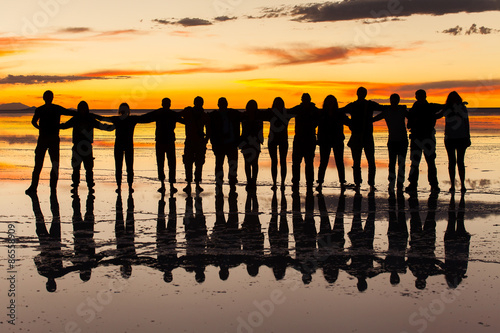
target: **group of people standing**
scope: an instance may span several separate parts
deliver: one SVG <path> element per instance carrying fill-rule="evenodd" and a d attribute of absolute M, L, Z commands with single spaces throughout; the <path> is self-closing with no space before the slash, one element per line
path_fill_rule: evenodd
<path fill-rule="evenodd" d="M 368 182 L 371 192 L 375 191 L 375 155 L 373 131 L 373 122 L 384 119 L 388 127 L 389 177 L 389 191 L 404 190 L 406 156 L 409 144 L 411 164 L 406 191 L 413 192 L 417 190 L 420 160 L 423 152 L 428 166 L 428 179 L 432 192 L 440 192 L 435 161 L 436 155 L 435 125 L 438 118 L 445 117 L 445 145 L 449 159 L 450 191 L 455 191 L 455 170 L 458 165 L 462 193 L 466 191 L 464 157 L 466 149 L 471 144 L 467 108 L 458 93 L 454 91 L 449 94 L 445 104 L 428 103 L 424 89 L 415 92 L 416 101 L 409 111 L 404 105 L 399 105 L 400 97 L 396 94 L 390 95 L 390 105 L 382 105 L 366 99 L 367 91 L 363 86 L 357 89 L 357 100 L 339 108 L 337 99 L 332 95 L 326 96 L 321 109 L 313 103 L 309 94 L 303 93 L 300 105 L 287 109 L 282 98 L 276 97 L 270 109 L 259 109 L 256 100 L 250 100 L 243 112 L 228 107 L 227 99 L 223 97 L 218 100 L 218 109 L 206 113 L 203 107 L 204 101 L 199 96 L 194 99 L 194 106 L 190 106 L 179 112 L 172 110 L 170 99 L 164 98 L 160 109 L 140 115 L 131 115 L 129 105 L 123 102 L 119 107 L 117 116 L 107 117 L 90 113 L 88 104 L 82 100 L 75 112 L 53 104 L 53 93 L 47 90 L 43 96 L 45 104 L 35 110 L 32 123 L 39 131 L 31 186 L 26 191 L 27 195 L 36 192 L 45 155 L 47 149 L 53 166 L 50 175 L 50 188 L 55 191 L 58 179 L 59 155 L 59 129 L 73 128 L 72 168 L 72 192 L 76 193 L 79 187 L 81 163 L 85 165 L 87 185 L 90 193 L 94 192 L 92 143 L 94 128 L 109 131 L 115 130 L 115 142 L 114 151 L 117 192 L 121 192 L 123 159 L 125 159 L 129 191 L 133 193 L 133 137 L 135 126 L 139 123 L 156 122 L 155 145 L 159 179 L 162 186 L 157 190 L 162 193 L 166 192 L 164 167 L 166 155 L 169 170 L 168 177 L 171 193 L 175 193 L 176 172 L 175 135 L 176 123 L 182 123 L 185 127 L 185 136 L 183 160 L 187 185 L 183 190 L 189 194 L 194 180 L 196 193 L 202 192 L 202 172 L 209 140 L 215 157 L 215 180 L 217 193 L 222 191 L 225 158 L 227 158 L 229 183 L 232 193 L 236 188 L 239 149 L 245 160 L 246 190 L 252 192 L 256 190 L 259 165 L 258 161 L 264 139 L 263 134 L 263 122 L 269 122 L 268 148 L 271 161 L 272 189 L 277 190 L 278 163 L 281 175 L 281 190 L 285 188 L 287 172 L 288 136 L 288 123 L 295 117 L 295 130 L 292 153 L 292 190 L 297 193 L 300 182 L 300 166 L 304 159 L 307 193 L 312 192 L 314 183 L 314 161 L 316 145 L 320 146 L 320 164 L 318 172 L 316 191 L 321 192 L 331 151 L 334 156 L 342 192 L 348 187 L 345 177 L 344 156 L 344 126 L 348 126 L 351 132 L 347 145 L 352 151 L 354 189 L 358 192 L 362 183 L 361 162 L 363 150 L 368 164 Z M 59 119 L 63 115 L 73 116 L 70 120 L 61 124 Z M 407 134 L 407 127 L 410 131 L 410 143 Z"/>

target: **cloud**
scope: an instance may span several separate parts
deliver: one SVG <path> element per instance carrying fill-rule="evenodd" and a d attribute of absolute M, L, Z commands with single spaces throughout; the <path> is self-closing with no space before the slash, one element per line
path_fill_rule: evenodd
<path fill-rule="evenodd" d="M 219 22 L 223 22 L 232 20 L 236 20 L 238 18 L 236 17 L 220 16 L 216 17 L 215 16 L 214 20 Z"/>
<path fill-rule="evenodd" d="M 465 30 L 465 35 L 470 35 L 474 34 L 485 35 L 494 33 L 498 33 L 500 30 L 498 30 L 482 26 L 478 28 L 476 24 L 474 22 L 469 29 Z M 454 36 L 459 35 L 461 35 L 464 28 L 460 26 L 457 25 L 456 27 L 447 29 L 442 31 L 442 33 L 446 33 Z"/>
<path fill-rule="evenodd" d="M 164 25 L 181 25 L 185 27 L 197 26 L 201 26 L 212 25 L 212 22 L 209 21 L 204 19 L 198 18 L 181 18 L 183 19 L 172 21 L 171 21 L 163 19 L 155 19 L 151 21 Z"/>
<path fill-rule="evenodd" d="M 276 64 L 285 65 L 289 65 L 306 64 L 324 62 L 336 62 L 348 59 L 354 56 L 373 55 L 392 52 L 400 49 L 395 49 L 391 47 L 344 47 L 332 46 L 334 47 L 312 48 L 295 48 L 290 50 L 286 50 L 275 48 L 262 48 L 254 50 L 255 53 L 268 55 L 276 59 Z"/>
<path fill-rule="evenodd" d="M 355 20 L 364 19 L 376 19 L 388 17 L 405 17 L 413 15 L 443 15 L 463 12 L 470 13 L 500 10 L 500 0 L 417 0 L 346 0 L 339 2 L 327 2 L 298 5 L 292 7 L 288 6 L 279 7 L 274 9 L 275 15 L 286 15 L 293 18 L 293 20 L 301 22 L 314 22 L 337 21 Z M 267 8 L 263 12 L 265 15 L 271 9 Z"/>
<path fill-rule="evenodd" d="M 0 79 L 0 84 L 22 84 L 27 85 L 36 84 L 57 83 L 61 83 L 79 81 L 97 79 L 106 79 L 102 77 L 91 77 L 79 75 L 9 75 Z"/>
<path fill-rule="evenodd" d="M 228 68 L 218 67 L 200 66 L 189 68 L 165 70 L 160 71 L 158 70 L 105 70 L 83 74 L 82 76 L 90 78 L 129 78 L 135 76 L 162 75 L 174 75 L 202 73 L 228 73 L 252 71 L 258 69 L 258 66 L 248 65 L 240 65 L 242 66 L 226 67 Z"/>
<path fill-rule="evenodd" d="M 89 32 L 93 30 L 87 27 L 68 27 L 66 28 L 65 28 L 58 30 L 58 32 L 63 33 L 73 33 L 77 34 L 80 33 Z"/>

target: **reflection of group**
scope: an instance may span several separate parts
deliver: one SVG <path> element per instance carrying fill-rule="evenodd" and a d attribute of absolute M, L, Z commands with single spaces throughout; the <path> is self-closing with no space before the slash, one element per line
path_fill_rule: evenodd
<path fill-rule="evenodd" d="M 59 153 L 59 129 L 73 128 L 73 142 L 72 157 L 73 175 L 72 192 L 77 193 L 80 179 L 80 166 L 84 165 L 89 192 L 94 192 L 92 143 L 94 128 L 110 131 L 115 130 L 115 141 L 114 152 L 117 193 L 121 192 L 123 159 L 125 158 L 129 193 L 133 192 L 134 127 L 139 123 L 156 122 L 156 152 L 158 176 L 162 186 L 157 190 L 164 194 L 166 177 L 164 171 L 165 155 L 168 162 L 168 179 L 171 193 L 175 193 L 176 172 L 175 131 L 176 123 L 184 123 L 185 135 L 183 160 L 187 184 L 183 191 L 191 194 L 191 184 L 194 179 L 197 193 L 201 192 L 202 173 L 208 140 L 210 140 L 215 159 L 215 180 L 217 193 L 222 191 L 225 158 L 228 164 L 228 182 L 233 193 L 237 184 L 238 152 L 240 148 L 245 161 L 246 189 L 250 192 L 256 192 L 259 156 L 263 142 L 263 122 L 269 122 L 268 148 L 271 161 L 272 188 L 277 190 L 278 155 L 281 173 L 281 189 L 285 187 L 287 170 L 288 134 L 288 125 L 291 118 L 295 118 L 295 130 L 292 153 L 292 189 L 297 193 L 300 182 L 300 166 L 304 159 L 307 192 L 312 193 L 314 178 L 314 160 L 316 145 L 320 146 L 320 163 L 317 179 L 317 191 L 321 193 L 330 154 L 333 149 L 341 190 L 347 187 L 344 166 L 344 126 L 349 126 L 351 134 L 347 144 L 352 152 L 354 189 L 359 192 L 362 181 L 361 166 L 361 157 L 364 150 L 368 166 L 368 182 L 371 191 L 375 191 L 375 174 L 376 170 L 373 125 L 375 121 L 385 119 L 389 134 L 388 145 L 389 159 L 389 190 L 403 190 L 405 175 L 405 163 L 408 146 L 407 127 L 410 131 L 411 165 L 406 192 L 416 192 L 419 175 L 419 164 L 423 153 L 428 166 L 428 179 L 432 192 L 439 192 L 436 164 L 436 148 L 435 129 L 436 119 L 445 117 L 445 145 L 449 158 L 450 193 L 455 191 L 455 170 L 458 165 L 462 193 L 466 191 L 464 157 L 466 149 L 470 144 L 468 114 L 465 104 L 456 92 L 450 93 L 444 105 L 427 102 L 424 89 L 415 92 L 416 101 L 408 112 L 401 104 L 399 95 L 393 94 L 390 98 L 390 105 L 385 106 L 366 99 L 367 90 L 361 86 L 357 92 L 357 100 L 340 109 L 334 96 L 330 95 L 325 98 L 322 109 L 317 108 L 308 93 L 302 94 L 302 103 L 286 110 L 283 99 L 276 97 L 271 109 L 259 110 L 256 100 L 249 100 L 243 113 L 229 107 L 226 98 L 218 99 L 218 109 L 208 112 L 203 109 L 203 98 L 196 97 L 193 106 L 178 112 L 171 110 L 171 99 L 164 98 L 160 109 L 141 115 L 130 115 L 130 107 L 125 103 L 120 105 L 117 116 L 106 117 L 90 113 L 86 102 L 80 102 L 76 114 L 52 103 L 53 95 L 51 91 L 44 92 L 45 105 L 36 109 L 32 122 L 39 131 L 32 182 L 26 193 L 36 193 L 45 153 L 48 149 L 52 165 L 50 184 L 52 190 L 56 189 L 58 177 Z M 60 115 L 73 115 L 69 121 L 60 124 Z M 375 116 L 374 111 L 382 111 Z"/>
<path fill-rule="evenodd" d="M 410 225 L 409 232 L 406 219 L 405 200 L 402 192 L 389 194 L 388 203 L 388 248 L 376 251 L 374 245 L 377 212 L 375 195 L 368 195 L 368 209 L 363 211 L 363 197 L 359 192 L 353 196 L 352 211 L 346 212 L 346 196 L 342 192 L 338 198 L 336 212 L 328 212 L 325 197 L 321 194 L 316 195 L 320 222 L 317 230 L 315 215 L 315 197 L 310 193 L 305 196 L 305 213 L 302 212 L 301 195 L 292 195 L 292 230 L 293 242 L 288 241 L 290 236 L 286 195 L 282 193 L 279 201 L 275 190 L 272 198 L 268 234 L 269 248 L 265 249 L 265 239 L 257 197 L 254 192 L 248 191 L 242 222 L 238 210 L 238 196 L 231 192 L 227 198 L 230 209 L 224 210 L 225 196 L 221 193 L 216 195 L 213 228 L 208 229 L 201 196 L 186 196 L 183 224 L 185 239 L 178 240 L 177 221 L 177 199 L 172 196 L 168 199 L 168 215 L 164 194 L 159 201 L 156 228 L 156 256 L 136 247 L 135 236 L 134 199 L 132 194 L 128 195 L 125 219 L 121 195 L 117 194 L 115 233 L 116 249 L 99 251 L 94 238 L 94 196 L 90 193 L 86 202 L 86 212 L 82 218 L 79 195 L 73 195 L 73 223 L 74 251 L 64 250 L 61 241 L 61 224 L 57 196 L 54 191 L 50 198 L 52 221 L 48 232 L 37 195 L 31 194 L 41 252 L 34 258 L 39 274 L 47 278 L 47 291 L 56 291 L 56 279 L 72 272 L 79 272 L 82 281 L 88 281 L 94 268 L 101 266 L 118 266 L 122 277 L 130 278 L 134 266 L 143 265 L 162 272 L 164 281 L 170 284 L 175 278 L 176 270 L 182 269 L 191 274 L 198 283 L 204 283 L 207 266 L 218 267 L 220 280 L 228 280 L 231 269 L 245 265 L 249 276 L 258 276 L 261 267 L 271 268 L 277 281 L 283 279 L 289 269 L 300 272 L 304 284 L 309 284 L 316 272 L 321 271 L 326 281 L 331 284 L 336 282 L 341 271 L 357 280 L 357 288 L 361 291 L 368 289 L 368 279 L 387 274 L 392 285 L 400 284 L 400 276 L 409 269 L 415 277 L 415 288 L 424 289 L 429 276 L 443 275 L 450 288 L 456 288 L 466 275 L 469 253 L 470 236 L 464 228 L 465 199 L 463 194 L 457 209 L 452 195 L 448 210 L 448 223 L 444 237 L 445 261 L 436 258 L 436 216 L 438 193 L 430 193 L 426 209 L 421 209 L 417 195 L 409 198 Z M 347 233 L 351 245 L 346 248 L 345 213 L 352 214 L 351 226 Z M 421 220 L 421 211 L 426 212 L 425 221 Z M 364 225 L 362 215 L 367 213 Z M 332 225 L 331 215 L 335 215 Z"/>

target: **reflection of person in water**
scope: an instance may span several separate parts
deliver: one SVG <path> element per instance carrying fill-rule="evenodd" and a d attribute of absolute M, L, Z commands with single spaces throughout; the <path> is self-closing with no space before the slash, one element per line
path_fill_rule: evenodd
<path fill-rule="evenodd" d="M 442 274 L 443 270 L 439 267 L 443 264 L 435 257 L 436 226 L 435 213 L 437 206 L 438 193 L 432 192 L 429 197 L 428 202 L 428 211 L 423 227 L 419 213 L 419 205 L 417 195 L 412 195 L 409 200 L 410 212 L 410 238 L 407 263 L 408 267 L 416 278 L 415 285 L 417 289 L 425 289 L 427 282 L 427 277 Z"/>
<path fill-rule="evenodd" d="M 254 277 L 258 275 L 259 267 L 263 264 L 264 246 L 264 235 L 261 229 L 261 225 L 259 217 L 259 209 L 256 192 L 247 192 L 247 197 L 245 205 L 245 211 L 244 220 L 241 227 L 241 237 L 242 247 L 247 267 L 247 271 L 249 275 Z"/>
<path fill-rule="evenodd" d="M 89 106 L 85 101 L 81 101 L 78 105 L 76 115 L 74 116 L 68 121 L 60 125 L 61 129 L 73 128 L 72 135 L 72 140 L 73 144 L 72 151 L 72 166 L 73 170 L 72 177 L 72 193 L 77 193 L 80 180 L 80 172 L 82 161 L 84 166 L 86 174 L 86 180 L 89 193 L 94 193 L 94 182 L 93 173 L 94 161 L 92 145 L 94 137 L 94 128 L 109 131 L 113 130 L 114 126 L 100 123 L 97 119 L 101 119 L 102 117 L 89 112 Z"/>
<path fill-rule="evenodd" d="M 344 250 L 345 238 L 344 223 L 345 201 L 345 196 L 343 193 L 339 196 L 333 229 L 331 225 L 325 201 L 325 197 L 321 194 L 318 195 L 318 206 L 320 213 L 321 220 L 320 223 L 320 230 L 318 234 L 318 251 L 321 265 L 325 279 L 328 283 L 333 284 L 337 280 L 340 269 L 347 269 L 347 262 L 349 258 Z"/>
<path fill-rule="evenodd" d="M 156 159 L 157 161 L 158 177 L 161 183 L 161 187 L 157 191 L 162 193 L 165 192 L 165 171 L 164 173 L 165 155 L 168 162 L 169 174 L 170 192 L 174 193 L 178 191 L 174 186 L 176 179 L 176 165 L 175 132 L 174 132 L 177 122 L 184 123 L 181 113 L 171 110 L 171 100 L 165 97 L 162 101 L 162 108 L 144 114 L 142 122 L 156 122 L 155 141 Z"/>
<path fill-rule="evenodd" d="M 471 235 L 466 231 L 464 222 L 465 208 L 465 203 L 464 194 L 462 194 L 457 212 L 456 210 L 454 195 L 451 196 L 448 213 L 448 223 L 444 238 L 445 244 L 445 262 L 444 266 L 446 282 L 450 288 L 457 288 L 458 286 L 466 276 L 469 256 L 470 239 Z"/>
<path fill-rule="evenodd" d="M 172 271 L 179 266 L 176 247 L 177 243 L 176 236 L 177 219 L 176 206 L 176 199 L 173 197 L 169 198 L 169 207 L 168 222 L 166 225 L 165 216 L 165 203 L 164 196 L 163 193 L 158 203 L 157 228 L 157 259 L 158 269 L 164 273 L 163 277 L 164 281 L 168 283 L 173 280 L 173 276 Z"/>
<path fill-rule="evenodd" d="M 42 276 L 47 278 L 46 288 L 48 292 L 55 292 L 57 288 L 55 279 L 63 276 L 73 270 L 71 267 L 64 267 L 63 262 L 63 254 L 61 248 L 61 227 L 59 211 L 59 205 L 56 192 L 52 191 L 50 198 L 50 204 L 52 215 L 52 220 L 49 232 L 47 230 L 43 214 L 41 210 L 39 200 L 36 193 L 30 195 L 36 220 L 36 231 L 40 244 L 40 253 L 34 259 L 38 272 Z"/>
<path fill-rule="evenodd" d="M 239 222 L 237 202 L 237 193 L 229 193 L 229 212 L 227 222 L 224 213 L 224 196 L 220 191 L 216 196 L 215 200 L 216 218 L 212 233 L 210 236 L 210 251 L 215 257 L 214 262 L 219 268 L 219 278 L 224 281 L 228 279 L 229 275 L 229 269 L 237 266 L 242 262 L 241 249 L 241 243 L 239 226 Z"/>
<path fill-rule="evenodd" d="M 368 197 L 368 214 L 364 228 L 362 225 L 361 218 L 362 194 L 356 193 L 354 197 L 353 210 L 353 218 L 351 230 L 348 234 L 351 241 L 351 247 L 350 252 L 351 262 L 347 271 L 351 275 L 357 278 L 357 287 L 360 292 L 366 291 L 367 287 L 367 278 L 372 278 L 383 272 L 380 268 L 373 265 L 374 260 L 380 263 L 383 261 L 374 255 L 373 247 L 375 227 L 374 223 L 376 210 L 375 197 L 372 192 Z"/>
<path fill-rule="evenodd" d="M 270 256 L 267 264 L 272 268 L 276 280 L 280 280 L 285 277 L 286 269 L 290 260 L 288 245 L 289 229 L 287 219 L 287 203 L 285 195 L 283 191 L 281 193 L 281 203 L 280 212 L 278 215 L 278 203 L 276 191 L 273 191 L 271 214 L 271 219 L 269 223 L 269 230 Z"/>
<path fill-rule="evenodd" d="M 128 195 L 127 206 L 126 221 L 123 220 L 123 210 L 121 193 L 117 194 L 116 209 L 116 217 L 115 232 L 117 248 L 117 258 L 122 266 L 120 267 L 121 275 L 125 278 L 129 278 L 132 273 L 132 266 L 131 261 L 137 258 L 135 243 L 135 231 L 134 208 L 134 200 L 131 193 Z"/>
<path fill-rule="evenodd" d="M 80 278 L 83 282 L 90 280 L 92 269 L 97 266 L 96 247 L 94 236 L 94 224 L 95 220 L 94 213 L 94 201 L 95 197 L 89 193 L 86 202 L 86 212 L 84 218 L 82 219 L 81 207 L 80 202 L 80 198 L 77 194 L 73 195 L 73 224 L 74 246 L 74 256 L 72 260 L 74 264 L 80 266 Z"/>
<path fill-rule="evenodd" d="M 408 240 L 408 230 L 406 222 L 405 207 L 405 199 L 402 191 L 397 191 L 397 199 L 394 192 L 391 192 L 389 198 L 389 223 L 387 232 L 388 240 L 388 249 L 386 257 L 384 261 L 384 270 L 390 273 L 390 282 L 393 286 L 399 284 L 400 280 L 399 274 L 403 274 L 406 273 L 406 264 L 405 257 Z"/>
<path fill-rule="evenodd" d="M 39 135 L 35 152 L 35 162 L 32 177 L 32 181 L 30 187 L 26 190 L 26 194 L 36 193 L 43 164 L 46 152 L 48 151 L 52 165 L 50 176 L 50 185 L 51 191 L 56 191 L 59 169 L 59 147 L 60 143 L 59 132 L 60 119 L 61 115 L 73 116 L 74 112 L 52 103 L 54 96 L 51 90 L 46 90 L 43 95 L 44 104 L 36 109 L 31 122 L 35 128 L 39 129 Z"/>
<path fill-rule="evenodd" d="M 292 200 L 293 212 L 293 233 L 295 241 L 296 253 L 296 261 L 293 267 L 302 273 L 302 280 L 304 284 L 309 284 L 312 280 L 312 276 L 315 272 L 317 267 L 317 262 L 315 257 L 316 251 L 316 239 L 317 233 L 314 220 L 314 197 L 311 191 L 308 191 L 306 197 L 305 218 L 302 218 L 301 210 L 300 197 L 298 193 L 294 193 Z"/>
<path fill-rule="evenodd" d="M 208 265 L 207 260 L 207 234 L 206 219 L 203 212 L 202 205 L 202 197 L 197 196 L 195 200 L 195 214 L 193 214 L 193 198 L 187 195 L 184 221 L 186 244 L 186 255 L 184 258 L 183 265 L 187 272 L 195 272 L 195 278 L 198 283 L 203 283 L 205 280 L 205 267 Z"/>

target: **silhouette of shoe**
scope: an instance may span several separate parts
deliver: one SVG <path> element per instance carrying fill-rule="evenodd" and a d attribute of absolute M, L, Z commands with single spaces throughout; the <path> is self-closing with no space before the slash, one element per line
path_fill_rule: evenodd
<path fill-rule="evenodd" d="M 156 190 L 160 193 L 165 193 L 165 189 L 166 190 L 164 186 L 162 186 Z"/>
<path fill-rule="evenodd" d="M 461 189 L 461 193 L 465 193 L 467 190 L 468 189 L 464 186 L 462 186 Z"/>
<path fill-rule="evenodd" d="M 451 193 L 455 193 L 455 187 L 453 186 L 451 186 L 448 192 Z"/>
<path fill-rule="evenodd" d="M 276 191 L 277 189 L 277 184 L 275 183 L 274 182 L 271 188 L 272 191 Z"/>
<path fill-rule="evenodd" d="M 129 186 L 129 193 L 134 193 L 134 190 L 132 186 Z"/>
<path fill-rule="evenodd" d="M 415 185 L 410 184 L 410 185 L 405 188 L 405 192 L 408 193 L 418 192 L 417 191 L 417 186 Z"/>
<path fill-rule="evenodd" d="M 78 193 L 78 187 L 77 186 L 73 187 L 70 191 L 70 192 L 75 194 Z"/>
<path fill-rule="evenodd" d="M 187 184 L 183 189 L 184 192 L 188 194 L 190 194 L 192 189 L 191 188 L 191 184 Z"/>
<path fill-rule="evenodd" d="M 89 187 L 88 190 L 89 194 L 91 194 L 95 193 L 95 191 L 93 187 Z"/>
<path fill-rule="evenodd" d="M 377 191 L 377 189 L 374 185 L 370 185 L 370 191 L 368 192 L 373 193 Z"/>
<path fill-rule="evenodd" d="M 196 192 L 199 193 L 203 192 L 205 190 L 198 184 L 196 184 Z"/>
<path fill-rule="evenodd" d="M 170 193 L 172 194 L 177 192 L 178 190 L 174 187 L 175 186 L 171 184 L 170 187 Z"/>
<path fill-rule="evenodd" d="M 37 188 L 33 186 L 30 186 L 25 192 L 25 194 L 29 195 L 31 194 L 35 194 L 37 192 Z"/>
<path fill-rule="evenodd" d="M 114 191 L 117 193 L 121 193 L 121 187 L 116 187 L 118 188 Z"/>
<path fill-rule="evenodd" d="M 317 192 L 322 193 L 322 184 L 318 184 L 316 188 L 316 190 Z"/>
<path fill-rule="evenodd" d="M 439 186 L 435 185 L 433 186 L 431 186 L 431 192 L 438 193 L 440 192 L 440 190 Z"/>

